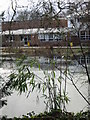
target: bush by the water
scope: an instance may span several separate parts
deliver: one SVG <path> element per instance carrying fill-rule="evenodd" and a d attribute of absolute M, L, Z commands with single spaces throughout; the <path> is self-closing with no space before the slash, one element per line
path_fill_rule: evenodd
<path fill-rule="evenodd" d="M 10 118 L 2 117 L 2 119 L 0 120 L 90 120 L 90 111 L 82 112 L 78 112 L 80 113 L 75 114 L 71 112 L 62 112 L 62 110 L 52 110 L 51 112 L 47 112 L 41 113 L 37 115 L 35 115 L 34 111 L 33 111 L 29 113 L 26 114 L 28 115 L 23 115 L 22 118 L 16 118 L 18 117 Z"/>

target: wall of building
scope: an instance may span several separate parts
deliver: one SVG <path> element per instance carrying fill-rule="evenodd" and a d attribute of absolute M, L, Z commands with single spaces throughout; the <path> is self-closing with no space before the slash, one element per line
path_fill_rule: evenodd
<path fill-rule="evenodd" d="M 56 27 L 61 28 L 61 27 L 64 28 L 68 26 L 67 20 L 63 19 L 61 19 L 57 21 L 55 20 L 48 21 L 46 20 L 36 20 L 22 21 L 18 21 L 6 22 L 2 22 L 2 31 L 9 30 L 13 30 L 24 29 L 39 28 L 58 28 Z"/>
<path fill-rule="evenodd" d="M 85 32 L 85 36 L 81 37 L 80 35 L 82 34 L 79 34 L 79 37 L 78 37 L 74 35 L 72 36 L 68 35 L 68 32 L 67 30 L 66 32 L 68 36 L 67 37 L 67 38 L 61 36 L 60 38 L 60 33 L 65 32 L 66 29 L 64 28 L 67 28 L 68 24 L 67 20 L 63 19 L 61 19 L 57 21 L 56 20 L 46 21 L 48 20 L 43 21 L 45 20 L 39 20 L 23 21 L 13 21 L 12 23 L 10 22 L 3 22 L 2 24 L 3 38 L 2 45 L 5 46 L 29 46 L 27 45 L 32 46 L 66 46 L 66 45 L 70 46 L 72 44 L 74 46 L 79 46 L 81 41 L 82 46 L 83 45 L 86 46 L 90 46 L 90 31 L 88 32 L 88 36 Z M 42 38 L 39 37 L 40 34 L 42 34 Z M 56 33 L 59 37 L 55 37 L 55 35 Z M 52 37 L 54 38 L 50 38 L 50 35 L 54 36 Z M 83 37 L 83 41 L 82 39 Z"/>

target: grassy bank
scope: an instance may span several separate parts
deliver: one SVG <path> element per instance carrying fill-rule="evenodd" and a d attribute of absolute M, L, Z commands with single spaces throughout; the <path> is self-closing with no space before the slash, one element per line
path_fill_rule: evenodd
<path fill-rule="evenodd" d="M 73 48 L 69 47 L 6 47 L 2 48 L 2 55 L 4 55 L 6 54 L 4 53 L 9 53 L 7 54 L 6 55 L 16 56 L 17 55 L 18 57 L 18 55 L 22 54 L 26 54 L 30 56 L 44 56 L 48 57 L 57 56 L 66 56 L 68 53 L 68 56 L 73 57 L 73 54 L 77 55 L 81 55 L 82 53 L 82 51 L 80 47 L 71 47 Z M 90 48 L 88 47 L 83 47 L 83 51 L 85 54 L 89 52 L 90 52 Z"/>

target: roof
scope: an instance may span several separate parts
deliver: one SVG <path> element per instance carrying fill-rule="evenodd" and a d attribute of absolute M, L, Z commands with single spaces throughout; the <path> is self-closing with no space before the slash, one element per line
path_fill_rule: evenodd
<path fill-rule="evenodd" d="M 11 31 L 7 30 L 2 32 L 3 35 L 10 35 L 8 34 L 14 35 L 18 35 L 27 34 L 31 34 L 44 33 L 57 33 L 66 32 L 68 30 L 65 28 L 59 28 L 61 29 L 54 28 L 50 28 L 46 29 L 42 28 L 38 29 L 39 28 L 34 28 L 32 29 L 23 29 L 13 30 L 9 30 Z"/>

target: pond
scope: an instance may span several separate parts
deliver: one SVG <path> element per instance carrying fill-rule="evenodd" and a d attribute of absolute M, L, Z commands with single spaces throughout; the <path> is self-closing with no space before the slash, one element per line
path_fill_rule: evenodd
<path fill-rule="evenodd" d="M 27 93 L 22 93 L 24 94 L 19 95 L 17 91 L 14 91 L 12 95 L 7 97 L 6 96 L 7 104 L 7 105 L 3 107 L 0 111 L 0 114 L 3 115 L 7 115 L 9 117 L 15 117 L 13 116 L 22 117 L 20 116 L 25 115 L 29 112 L 30 112 L 34 111 L 36 114 L 44 111 L 47 110 L 45 103 L 44 104 L 45 99 L 46 98 L 42 97 L 42 93 L 38 91 L 35 89 L 33 93 L 29 93 L 31 94 L 27 97 Z M 83 98 L 80 95 L 72 84 L 72 83 L 68 78 L 66 82 L 67 83 L 67 87 L 66 87 L 68 98 L 69 96 L 70 101 L 66 106 L 67 111 L 71 112 L 75 112 L 75 113 L 80 111 L 81 110 L 86 110 L 87 108 L 87 104 Z M 78 65 L 72 65 L 68 66 L 68 68 L 72 76 L 74 81 L 78 88 L 81 92 L 86 98 L 88 95 L 88 86 L 85 82 L 87 79 L 87 77 L 84 70 L 81 66 L 77 64 Z M 15 65 L 15 61 L 9 61 L 7 60 L 1 65 L 0 70 L 0 76 L 1 76 L 5 79 L 7 79 L 9 74 L 14 70 L 15 70 L 16 66 Z M 38 76 L 44 80 L 44 78 L 45 76 L 43 71 L 47 71 L 47 69 L 48 69 L 49 74 L 51 71 L 52 70 L 48 67 L 48 68 L 46 67 L 49 66 L 50 62 L 49 64 L 49 60 L 47 60 L 48 62 L 45 63 L 45 61 L 42 56 L 42 58 L 37 58 L 40 59 L 43 70 L 40 69 L 36 67 L 33 67 L 31 70 Z M 57 80 L 60 75 L 60 70 L 55 69 L 55 74 L 56 78 L 55 79 L 57 83 L 58 84 Z M 62 82 L 62 90 L 64 87 L 65 82 L 63 79 Z M 63 65 L 62 68 L 64 69 Z M 59 67 L 59 64 L 58 65 Z"/>

